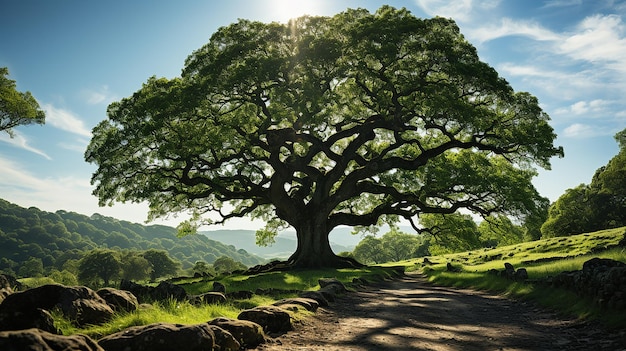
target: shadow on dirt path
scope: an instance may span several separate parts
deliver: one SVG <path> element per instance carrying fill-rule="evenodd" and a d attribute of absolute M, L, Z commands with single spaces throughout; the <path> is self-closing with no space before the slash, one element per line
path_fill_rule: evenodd
<path fill-rule="evenodd" d="M 293 331 L 258 349 L 267 351 L 286 350 L 341 350 L 361 351 L 384 350 L 430 350 L 434 351 L 457 350 L 626 350 L 625 335 L 623 331 L 610 332 L 594 324 L 563 318 L 530 304 L 471 290 L 431 286 L 420 275 L 412 274 L 402 278 L 339 297 L 330 307 L 318 310 L 316 315 L 306 320 Z"/>

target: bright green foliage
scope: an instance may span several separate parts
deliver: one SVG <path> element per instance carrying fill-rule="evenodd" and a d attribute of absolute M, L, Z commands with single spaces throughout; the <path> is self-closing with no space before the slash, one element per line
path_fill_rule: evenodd
<path fill-rule="evenodd" d="M 204 261 L 197 261 L 192 268 L 192 273 L 207 274 L 213 275 L 216 273 L 212 265 L 211 265 Z"/>
<path fill-rule="evenodd" d="M 175 261 L 169 257 L 166 251 L 162 250 L 152 250 L 145 251 L 142 255 L 151 265 L 150 278 L 152 281 L 156 281 L 160 277 L 172 276 L 176 275 L 180 267 L 180 262 Z"/>
<path fill-rule="evenodd" d="M 368 264 L 373 264 L 386 262 L 388 261 L 383 248 L 382 240 L 372 235 L 367 235 L 359 242 L 353 251 L 354 258 L 363 263 Z"/>
<path fill-rule="evenodd" d="M 0 132 L 4 131 L 13 137 L 12 128 L 20 125 L 37 124 L 44 124 L 45 120 L 45 113 L 41 110 L 38 103 L 30 92 L 20 92 L 16 90 L 16 85 L 15 81 L 8 78 L 8 68 L 4 67 L 0 67 Z"/>
<path fill-rule="evenodd" d="M 285 24 L 241 21 L 219 29 L 207 44 L 188 57 L 181 77 L 171 79 L 151 77 L 134 95 L 109 105 L 107 119 L 96 126 L 84 158 L 98 167 L 91 180 L 101 205 L 129 201 L 150 203 L 150 218 L 189 211 L 195 224 L 181 226 L 186 232 L 201 223 L 222 223 L 232 218 L 250 216 L 267 222 L 260 243 L 271 242 L 270 235 L 289 224 L 297 231 L 298 247 L 288 262 L 303 267 L 340 266 L 353 263 L 332 253 L 327 235 L 338 225 L 367 227 L 404 218 L 415 222 L 418 215 L 426 213 L 451 214 L 462 208 L 485 216 L 495 212 L 525 217 L 541 199 L 531 183 L 535 164 L 549 169 L 549 159 L 563 152 L 552 145 L 556 136 L 536 98 L 525 92 L 515 92 L 490 66 L 480 61 L 475 48 L 464 39 L 454 21 L 445 18 L 419 19 L 404 10 L 384 6 L 373 14 L 365 10 L 349 10 L 331 17 L 302 17 Z"/>
<path fill-rule="evenodd" d="M 626 225 L 626 129 L 614 135 L 620 147 L 619 153 L 610 160 L 607 165 L 600 168 L 596 171 L 590 185 L 582 184 L 575 188 L 567 190 L 549 209 L 549 217 L 540 229 L 544 237 L 564 236 L 604 229 L 614 228 Z"/>
<path fill-rule="evenodd" d="M 119 277 L 121 270 L 121 263 L 118 254 L 111 250 L 96 249 L 90 252 L 81 259 L 79 267 L 78 279 L 81 283 L 96 286 L 100 285 L 100 279 L 104 284 L 104 286 L 110 286 L 111 280 Z"/>
<path fill-rule="evenodd" d="M 41 258 L 33 257 L 24 262 L 22 266 L 20 267 L 18 272 L 19 276 L 24 277 L 40 277 L 43 275 L 44 271 L 43 263 Z"/>
<path fill-rule="evenodd" d="M 140 281 L 145 280 L 150 277 L 152 270 L 152 265 L 140 252 L 134 251 L 128 251 L 121 253 L 121 265 L 122 271 L 121 278 L 128 280 L 135 281 Z"/>
<path fill-rule="evenodd" d="M 420 220 L 423 225 L 429 228 L 429 232 L 433 237 L 430 247 L 430 252 L 435 255 L 470 250 L 480 248 L 484 245 L 480 237 L 480 233 L 476 224 L 470 215 L 455 213 L 446 215 L 440 214 L 428 214 L 420 216 Z"/>
<path fill-rule="evenodd" d="M 353 250 L 354 258 L 363 263 L 370 264 L 374 264 L 388 262 L 395 262 L 412 258 L 426 256 L 430 255 L 429 248 L 430 243 L 428 235 L 413 235 L 393 230 L 378 238 L 372 235 L 365 236 Z"/>
<path fill-rule="evenodd" d="M 247 267 L 240 262 L 238 262 L 227 256 L 222 256 L 217 259 L 213 264 L 214 271 L 218 274 L 224 274 L 224 273 L 228 274 L 238 270 L 245 270 Z"/>
<path fill-rule="evenodd" d="M 479 224 L 478 229 L 481 240 L 485 246 L 502 246 L 516 244 L 525 241 L 524 233 L 524 229 L 517 225 L 513 224 L 509 218 L 504 216 L 492 216 L 487 218 Z"/>
<path fill-rule="evenodd" d="M 195 262 L 201 260 L 211 264 L 217 257 L 226 255 L 249 266 L 264 263 L 263 259 L 247 252 L 211 239 L 203 235 L 198 235 L 176 238 L 176 228 L 159 225 L 146 226 L 99 215 L 88 216 L 60 210 L 55 213 L 42 211 L 35 207 L 24 208 L 0 199 L 0 272 L 15 275 L 27 260 L 34 256 L 43 260 L 44 275 L 54 269 L 60 271 L 67 270 L 77 275 L 75 262 L 81 259 L 83 255 L 95 248 L 114 248 L 120 251 L 143 251 L 147 248 L 167 251 L 169 256 L 180 260 L 184 269 L 190 269 Z"/>

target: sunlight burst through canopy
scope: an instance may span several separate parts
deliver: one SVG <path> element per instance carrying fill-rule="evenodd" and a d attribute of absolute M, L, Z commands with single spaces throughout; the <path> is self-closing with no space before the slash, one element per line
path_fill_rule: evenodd
<path fill-rule="evenodd" d="M 316 1 L 304 1 L 282 0 L 272 0 L 268 9 L 271 13 L 270 15 L 273 20 L 283 23 L 287 23 L 290 19 L 299 17 L 305 15 L 320 15 L 321 8 L 321 4 Z"/>

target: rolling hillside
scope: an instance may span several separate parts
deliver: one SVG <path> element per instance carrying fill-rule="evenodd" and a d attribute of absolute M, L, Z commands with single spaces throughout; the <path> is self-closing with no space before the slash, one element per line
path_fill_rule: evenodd
<path fill-rule="evenodd" d="M 212 263 L 221 256 L 226 256 L 250 266 L 266 262 L 262 258 L 249 253 L 245 250 L 210 239 L 203 235 L 193 235 L 181 238 L 177 237 L 175 228 L 161 225 L 152 225 L 146 226 L 96 214 L 90 216 L 59 210 L 53 213 L 40 210 L 34 207 L 24 208 L 0 199 L 0 271 L 16 271 L 25 262 L 32 258 L 40 258 L 45 269 L 55 267 L 60 270 L 64 262 L 69 258 L 81 257 L 81 253 L 97 248 L 110 248 L 124 250 L 143 250 L 154 249 L 167 251 L 170 256 L 181 262 L 183 268 L 190 268 L 197 260 Z"/>

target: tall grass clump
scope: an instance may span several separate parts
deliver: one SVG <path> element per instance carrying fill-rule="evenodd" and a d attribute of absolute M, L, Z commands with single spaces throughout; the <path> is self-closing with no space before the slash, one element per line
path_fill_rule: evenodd
<path fill-rule="evenodd" d="M 240 308 L 231 303 L 223 304 L 209 304 L 193 305 L 186 301 L 184 302 L 169 299 L 162 301 L 156 301 L 152 304 L 148 305 L 142 305 L 139 309 L 132 312 L 124 312 L 116 313 L 112 319 L 101 325 L 93 325 L 81 328 L 75 326 L 57 310 L 53 312 L 56 327 L 60 329 L 64 335 L 69 335 L 78 333 L 87 335 L 94 338 L 98 338 L 121 331 L 129 327 L 159 323 L 192 324 L 205 323 L 212 319 L 219 317 L 223 317 L 236 318 L 240 312 Z"/>

